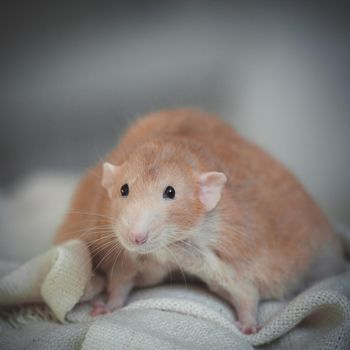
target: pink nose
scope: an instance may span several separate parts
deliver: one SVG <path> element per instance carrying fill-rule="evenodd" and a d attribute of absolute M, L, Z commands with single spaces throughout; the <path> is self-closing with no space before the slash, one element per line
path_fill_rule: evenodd
<path fill-rule="evenodd" d="M 130 232 L 130 240 L 134 243 L 138 245 L 142 245 L 143 244 L 147 241 L 148 237 L 148 233 L 138 232 Z"/>

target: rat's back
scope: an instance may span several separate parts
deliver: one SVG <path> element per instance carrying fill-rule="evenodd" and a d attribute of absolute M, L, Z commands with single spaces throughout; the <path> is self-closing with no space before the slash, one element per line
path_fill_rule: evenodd
<path fill-rule="evenodd" d="M 233 144 L 232 140 L 238 140 L 239 136 L 235 132 L 231 126 L 216 116 L 199 110 L 189 109 L 175 109 L 173 110 L 164 110 L 156 112 L 138 120 L 129 128 L 116 149 L 112 153 L 112 158 L 117 154 L 129 154 L 134 148 L 147 142 L 159 139 L 165 142 L 168 140 L 175 140 L 202 145 L 214 151 Z"/>

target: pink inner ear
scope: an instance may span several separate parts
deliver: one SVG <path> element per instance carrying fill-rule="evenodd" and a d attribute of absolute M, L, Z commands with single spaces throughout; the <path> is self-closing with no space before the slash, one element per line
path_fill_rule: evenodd
<path fill-rule="evenodd" d="M 223 187 L 227 180 L 226 176 L 222 173 L 218 172 L 207 172 L 209 173 L 204 173 L 200 175 L 199 179 L 200 189 L 200 200 L 204 206 L 205 210 L 209 211 L 215 208 L 219 201 L 221 197 L 221 192 Z"/>

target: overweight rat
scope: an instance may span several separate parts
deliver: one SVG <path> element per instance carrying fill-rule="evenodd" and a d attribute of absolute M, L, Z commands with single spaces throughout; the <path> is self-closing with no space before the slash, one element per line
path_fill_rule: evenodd
<path fill-rule="evenodd" d="M 259 148 L 238 135 L 232 127 L 216 117 L 200 111 L 186 109 L 157 111 L 137 121 L 127 132 L 117 147 L 107 157 L 105 161 L 89 171 L 81 181 L 73 198 L 70 210 L 56 237 L 56 244 L 75 237 L 86 241 L 92 251 L 94 266 L 105 272 L 108 300 L 105 305 L 95 305 L 94 315 L 123 306 L 132 287 L 159 284 L 171 271 L 180 270 L 205 282 L 211 290 L 229 302 L 235 309 L 239 327 L 244 334 L 258 331 L 257 310 L 259 299 L 280 298 L 300 287 L 305 280 L 315 280 L 338 270 L 342 264 L 342 253 L 338 239 L 324 215 L 292 174 L 283 166 Z"/>

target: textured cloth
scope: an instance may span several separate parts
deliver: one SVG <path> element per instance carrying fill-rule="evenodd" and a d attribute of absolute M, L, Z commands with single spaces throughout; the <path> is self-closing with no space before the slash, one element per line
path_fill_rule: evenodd
<path fill-rule="evenodd" d="M 44 302 L 50 307 L 57 319 L 63 322 L 68 311 L 70 311 L 82 296 L 92 274 L 92 266 L 88 249 L 82 242 L 72 240 L 61 246 L 55 247 L 44 254 L 33 259 L 3 277 L 0 281 L 0 305 L 14 305 L 22 303 Z"/>
<path fill-rule="evenodd" d="M 350 349 L 350 270 L 321 282 L 289 301 L 269 301 L 261 303 L 259 309 L 259 320 L 263 327 L 257 334 L 247 336 L 240 333 L 234 325 L 234 314 L 231 307 L 205 289 L 197 286 L 167 285 L 133 291 L 127 306 L 110 314 L 93 318 L 89 316 L 90 305 L 88 303 L 76 305 L 83 293 L 92 274 L 88 250 L 81 241 L 70 241 L 63 245 L 56 247 L 13 270 L 13 266 L 2 264 L 0 271 L 5 274 L 0 280 L 0 305 L 13 305 L 25 302 L 43 301 L 47 307 L 22 306 L 3 309 L 0 321 L 0 349 L 192 349 L 251 349 L 258 345 L 267 349 Z M 12 268 L 12 272 L 6 273 L 6 268 Z"/>

